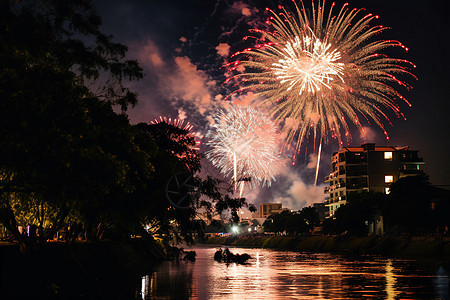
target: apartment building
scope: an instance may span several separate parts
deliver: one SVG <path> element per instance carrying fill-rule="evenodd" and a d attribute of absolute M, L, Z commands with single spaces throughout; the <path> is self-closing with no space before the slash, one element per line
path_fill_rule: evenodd
<path fill-rule="evenodd" d="M 404 147 L 386 146 L 377 146 L 373 143 L 366 143 L 358 147 L 344 147 L 332 154 L 332 173 L 325 177 L 325 181 L 330 183 L 323 191 L 329 195 L 325 202 L 325 206 L 328 207 L 327 216 L 333 216 L 335 212 L 341 205 L 345 205 L 349 194 L 357 192 L 370 191 L 388 193 L 390 184 L 403 177 L 408 176 L 415 175 L 422 171 L 424 163 L 422 158 L 418 157 L 418 150 L 409 150 L 408 146 Z"/>
<path fill-rule="evenodd" d="M 282 203 L 263 203 L 259 204 L 259 218 L 266 218 L 270 215 L 273 214 L 280 213 L 284 210 L 282 207 Z"/>

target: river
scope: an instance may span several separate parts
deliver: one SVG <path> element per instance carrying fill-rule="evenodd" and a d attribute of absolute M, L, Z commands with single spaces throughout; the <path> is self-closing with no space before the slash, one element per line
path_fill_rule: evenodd
<path fill-rule="evenodd" d="M 365 256 L 354 258 L 333 254 L 316 254 L 260 249 L 229 248 L 234 253 L 248 253 L 253 258 L 245 265 L 227 264 L 214 261 L 213 257 L 217 248 L 207 247 L 196 247 L 197 258 L 195 262 L 183 261 L 166 261 L 160 264 L 154 272 L 143 277 L 137 292 L 137 299 L 369 299 L 449 299 L 449 289 L 448 264 L 433 260 L 399 259 L 391 259 L 374 256 Z"/>

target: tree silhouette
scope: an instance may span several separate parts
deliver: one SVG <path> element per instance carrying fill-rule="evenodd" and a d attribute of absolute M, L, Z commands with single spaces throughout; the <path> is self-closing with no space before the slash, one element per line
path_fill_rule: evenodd
<path fill-rule="evenodd" d="M 405 232 L 411 235 L 423 232 L 430 232 L 429 225 L 433 224 L 431 217 L 431 201 L 433 194 L 433 189 L 426 174 L 422 174 L 415 176 L 410 176 L 402 178 L 391 184 L 387 201 L 383 211 L 385 222 L 386 231 L 393 233 Z"/>

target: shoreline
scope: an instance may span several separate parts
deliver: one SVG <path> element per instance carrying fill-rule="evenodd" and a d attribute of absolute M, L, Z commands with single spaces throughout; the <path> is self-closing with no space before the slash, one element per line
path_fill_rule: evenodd
<path fill-rule="evenodd" d="M 339 236 L 335 237 L 323 236 L 243 236 L 239 237 L 233 236 L 228 237 L 213 237 L 201 242 L 204 244 L 213 245 L 232 246 L 258 248 L 262 248 L 305 252 L 328 253 L 333 253 L 346 254 L 351 256 L 366 255 L 380 255 L 386 257 L 401 257 L 432 258 L 450 261 L 450 242 L 441 240 L 417 239 L 409 239 L 402 237 L 381 237 L 377 236 L 361 237 Z"/>
<path fill-rule="evenodd" d="M 49 243 L 42 245 L 39 249 L 25 255 L 21 253 L 17 244 L 4 244 L 0 246 L 0 295 L 6 299 L 129 299 L 135 299 L 136 289 L 140 282 L 140 276 L 150 273 L 153 269 L 163 258 L 161 250 L 155 242 L 134 239 L 125 242 L 107 241 L 74 243 L 69 245 L 62 243 Z"/>

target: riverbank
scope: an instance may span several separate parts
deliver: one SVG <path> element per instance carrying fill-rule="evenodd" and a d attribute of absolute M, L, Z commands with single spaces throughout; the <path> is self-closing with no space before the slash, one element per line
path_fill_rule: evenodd
<path fill-rule="evenodd" d="M 140 276 L 149 273 L 159 261 L 163 260 L 163 250 L 157 243 L 136 239 L 125 242 L 115 242 L 109 241 L 76 243 L 69 245 L 58 243 L 49 243 L 32 253 L 24 255 L 19 251 L 18 245 L 13 244 L 0 246 L 0 298 L 5 299 L 135 299 L 136 289 L 140 281 Z"/>
<path fill-rule="evenodd" d="M 207 239 L 204 243 L 212 245 L 220 245 L 246 247 L 256 247 L 274 249 L 280 249 L 305 252 L 342 253 L 352 255 L 378 255 L 394 257 L 427 257 L 450 260 L 450 241 L 430 240 L 425 238 L 419 239 L 415 238 L 411 239 L 400 237 L 379 237 L 375 236 L 363 237 L 345 237 L 311 236 L 307 237 L 301 236 L 296 237 L 282 236 L 230 236 L 228 237 L 214 237 Z"/>

